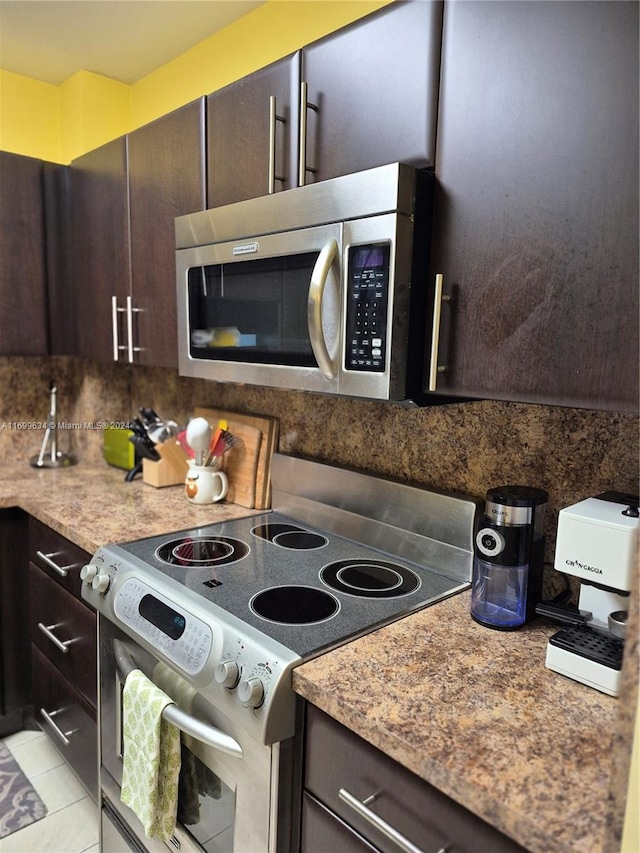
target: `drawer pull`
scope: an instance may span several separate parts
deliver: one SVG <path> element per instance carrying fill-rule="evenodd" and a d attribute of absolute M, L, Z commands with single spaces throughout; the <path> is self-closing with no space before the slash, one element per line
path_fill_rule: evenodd
<path fill-rule="evenodd" d="M 366 807 L 377 798 L 375 794 L 361 801 L 344 788 L 340 788 L 338 794 L 339 798 L 350 806 L 354 811 L 371 825 L 392 841 L 405 853 L 422 853 L 421 849 L 416 846 L 397 830 L 380 817 Z M 446 853 L 446 848 L 442 847 L 437 853 Z"/>
<path fill-rule="evenodd" d="M 65 654 L 69 652 L 68 645 L 74 641 L 72 639 L 64 641 L 61 640 L 53 634 L 53 629 L 61 626 L 57 624 L 46 626 L 40 621 L 37 626 L 42 633 L 61 651 Z"/>
<path fill-rule="evenodd" d="M 50 727 L 54 733 L 66 747 L 70 745 L 69 737 L 79 730 L 77 728 L 64 733 L 53 719 L 57 715 L 63 711 L 64 709 L 48 712 L 42 707 L 40 711 L 42 717 Z"/>
<path fill-rule="evenodd" d="M 45 554 L 38 550 L 36 553 L 37 558 L 49 568 L 65 578 L 68 576 L 69 571 L 72 566 L 61 567 L 51 558 L 57 556 L 57 553 Z"/>

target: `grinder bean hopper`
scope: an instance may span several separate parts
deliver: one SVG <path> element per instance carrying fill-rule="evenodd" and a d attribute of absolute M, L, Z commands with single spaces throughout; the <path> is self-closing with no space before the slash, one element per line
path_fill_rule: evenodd
<path fill-rule="evenodd" d="M 547 649 L 546 667 L 612 696 L 619 695 L 625 630 L 632 577 L 638 556 L 639 496 L 609 491 L 560 510 L 554 564 L 555 570 L 578 577 L 581 583 L 577 609 L 548 607 L 543 614 L 568 625 L 550 638 Z"/>

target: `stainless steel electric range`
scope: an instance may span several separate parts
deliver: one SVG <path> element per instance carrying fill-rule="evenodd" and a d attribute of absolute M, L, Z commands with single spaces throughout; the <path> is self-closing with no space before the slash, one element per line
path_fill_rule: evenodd
<path fill-rule="evenodd" d="M 121 775 L 120 693 L 128 671 L 139 667 L 175 698 L 178 708 L 171 713 L 190 752 L 220 783 L 221 794 L 215 809 L 204 794 L 196 822 L 189 823 L 179 810 L 175 839 L 181 849 L 242 851 L 289 851 L 296 845 L 296 736 L 300 727 L 300 705 L 291 687 L 291 669 L 301 662 L 470 586 L 473 525 L 478 503 L 466 497 L 441 494 L 308 461 L 275 454 L 272 466 L 274 511 L 102 548 L 83 570 L 83 597 L 98 609 L 101 638 L 100 679 L 103 829 L 106 838 L 114 826 L 142 849 L 163 850 L 165 846 L 144 837 L 141 826 L 118 798 Z"/>

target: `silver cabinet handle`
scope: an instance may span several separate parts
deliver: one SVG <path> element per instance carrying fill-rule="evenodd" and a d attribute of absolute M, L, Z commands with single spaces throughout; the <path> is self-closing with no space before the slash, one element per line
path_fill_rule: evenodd
<path fill-rule="evenodd" d="M 70 651 L 68 647 L 73 641 L 73 639 L 62 641 L 53 634 L 53 629 L 60 627 L 60 624 L 55 624 L 47 626 L 40 622 L 36 625 L 42 633 L 61 651 L 66 654 Z"/>
<path fill-rule="evenodd" d="M 299 186 L 304 186 L 306 182 L 306 172 L 316 173 L 316 169 L 307 166 L 306 162 L 307 136 L 307 111 L 310 109 L 318 113 L 318 107 L 314 104 L 308 102 L 308 83 L 303 81 L 300 90 L 300 123 L 299 146 Z"/>
<path fill-rule="evenodd" d="M 218 729 L 183 711 L 174 704 L 170 704 L 165 707 L 162 714 L 163 719 L 172 724 L 182 731 L 209 746 L 224 753 L 237 758 L 243 758 L 243 749 L 235 739 Z M 123 681 L 137 667 L 131 655 L 125 645 L 121 641 L 113 639 L 113 648 L 117 668 Z"/>
<path fill-rule="evenodd" d="M 117 296 L 112 296 L 112 328 L 113 350 L 113 361 L 117 362 L 119 359 L 119 352 L 127 349 L 127 346 L 119 344 L 118 323 L 118 313 L 123 313 L 127 310 L 124 308 L 118 307 Z"/>
<path fill-rule="evenodd" d="M 126 297 L 126 307 L 127 323 L 127 344 L 128 362 L 133 364 L 133 353 L 142 351 L 142 347 L 133 347 L 133 313 L 141 313 L 143 309 L 133 307 L 133 299 L 130 295 Z"/>
<path fill-rule="evenodd" d="M 312 272 L 308 296 L 307 310 L 308 330 L 312 350 L 321 371 L 328 379 L 332 379 L 337 371 L 337 366 L 332 359 L 328 351 L 324 337 L 322 322 L 322 301 L 325 287 L 332 264 L 338 252 L 338 243 L 332 238 L 322 249 L 315 264 Z"/>
<path fill-rule="evenodd" d="M 434 310 L 433 315 L 431 349 L 429 374 L 428 391 L 436 391 L 437 377 L 438 373 L 442 373 L 446 370 L 446 366 L 438 365 L 438 356 L 442 303 L 451 301 L 449 295 L 443 295 L 443 274 L 437 274 L 435 280 Z"/>
<path fill-rule="evenodd" d="M 276 175 L 276 127 L 278 121 L 286 124 L 286 119 L 282 116 L 277 115 L 276 96 L 271 95 L 269 99 L 269 148 L 268 171 L 268 193 L 272 195 L 275 191 L 275 182 L 285 182 L 285 177 Z"/>
<path fill-rule="evenodd" d="M 70 742 L 69 738 L 79 729 L 74 729 L 64 733 L 53 719 L 58 714 L 64 709 L 48 712 L 43 708 L 40 709 L 40 714 L 50 727 L 54 733 L 62 742 L 65 746 L 69 746 Z"/>
<path fill-rule="evenodd" d="M 344 788 L 340 788 L 338 794 L 339 798 L 350 806 L 354 811 L 398 846 L 405 853 L 422 853 L 422 850 L 415 845 L 410 841 L 406 837 L 367 807 L 369 803 L 373 802 L 376 798 L 375 794 L 361 801 Z M 446 848 L 440 848 L 439 853 L 446 853 Z"/>
<path fill-rule="evenodd" d="M 38 550 L 36 552 L 37 558 L 48 567 L 64 578 L 68 576 L 70 569 L 74 567 L 72 565 L 61 567 L 51 558 L 58 555 L 56 553 L 46 554 Z"/>

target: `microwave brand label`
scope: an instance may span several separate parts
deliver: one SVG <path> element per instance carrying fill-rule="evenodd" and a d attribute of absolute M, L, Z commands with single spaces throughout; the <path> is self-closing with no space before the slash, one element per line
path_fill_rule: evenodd
<path fill-rule="evenodd" d="M 242 255 L 251 253 L 255 253 L 259 251 L 259 245 L 256 241 L 251 243 L 244 244 L 242 245 L 234 246 L 232 250 L 232 255 Z"/>

